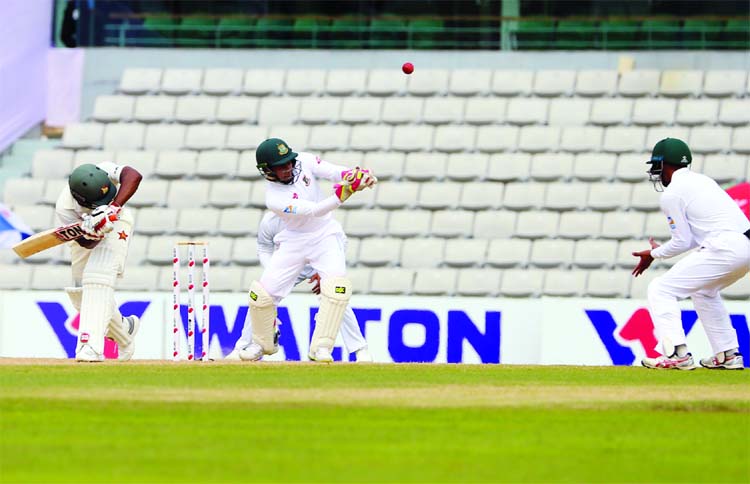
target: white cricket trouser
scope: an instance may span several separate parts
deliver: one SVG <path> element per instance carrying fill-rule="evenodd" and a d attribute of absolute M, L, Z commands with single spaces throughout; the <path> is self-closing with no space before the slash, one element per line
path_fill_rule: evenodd
<path fill-rule="evenodd" d="M 367 346 L 367 342 L 361 332 L 354 312 L 351 307 L 347 307 L 343 315 L 341 333 L 345 348 L 348 353 L 352 353 Z M 236 351 L 244 348 L 252 342 L 252 331 L 251 318 L 247 317 L 240 338 L 235 345 Z M 280 329 L 283 333 L 284 329 L 282 325 Z"/>
<path fill-rule="evenodd" d="M 741 233 L 723 232 L 708 238 L 699 249 L 678 262 L 662 276 L 655 279 L 648 285 L 648 298 L 650 311 L 660 345 L 656 350 L 661 351 L 666 340 L 671 347 L 686 343 L 686 336 L 681 323 L 681 313 L 677 300 L 691 297 L 714 353 L 738 347 L 737 333 L 732 326 L 730 318 L 720 296 L 719 291 L 739 280 L 750 271 L 750 240 Z"/>

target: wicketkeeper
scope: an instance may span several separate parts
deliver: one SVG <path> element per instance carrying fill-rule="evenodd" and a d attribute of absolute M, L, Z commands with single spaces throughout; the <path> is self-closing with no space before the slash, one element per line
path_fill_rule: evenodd
<path fill-rule="evenodd" d="M 252 326 L 252 341 L 243 354 L 245 359 L 256 360 L 279 351 L 275 335 L 276 308 L 281 299 L 289 294 L 303 268 L 308 264 L 321 276 L 320 306 L 308 356 L 313 361 L 333 362 L 331 352 L 352 292 L 351 282 L 346 277 L 345 237 L 341 226 L 331 214 L 354 193 L 377 183 L 377 179 L 368 171 L 358 167 L 351 169 L 329 163 L 310 153 L 295 153 L 282 139 L 272 138 L 261 142 L 256 151 L 257 167 L 266 179 L 266 206 L 284 221 L 285 228 L 275 236 L 274 242 L 278 245 L 260 279 L 251 283 L 249 294 L 249 314 Z M 324 196 L 318 184 L 317 178 L 324 178 L 335 182 L 333 195 Z"/>
<path fill-rule="evenodd" d="M 132 233 L 133 217 L 130 211 L 123 207 L 136 191 L 142 178 L 141 174 L 131 167 L 106 162 L 98 165 L 86 164 L 77 167 L 70 175 L 67 186 L 61 193 L 56 203 L 56 213 L 61 223 L 68 224 L 80 221 L 85 236 L 70 244 L 74 287 L 65 288 L 75 309 L 80 312 L 80 322 L 76 356 L 76 361 L 95 362 L 104 361 L 104 337 L 117 341 L 120 360 L 130 360 L 134 351 L 134 337 L 139 327 L 139 319 L 135 316 L 122 317 L 114 298 L 115 280 L 122 275 Z"/>

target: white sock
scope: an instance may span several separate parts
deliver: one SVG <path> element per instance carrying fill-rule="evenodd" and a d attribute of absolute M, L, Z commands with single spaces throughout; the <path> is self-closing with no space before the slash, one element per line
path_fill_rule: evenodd
<path fill-rule="evenodd" d="M 675 348 L 675 353 L 677 356 L 681 358 L 687 356 L 688 352 L 686 344 L 680 344 L 682 345 L 677 345 Z"/>

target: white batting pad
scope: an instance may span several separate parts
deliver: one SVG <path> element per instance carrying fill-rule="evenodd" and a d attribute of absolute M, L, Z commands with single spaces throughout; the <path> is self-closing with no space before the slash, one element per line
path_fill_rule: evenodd
<path fill-rule="evenodd" d="M 83 288 L 83 294 L 81 306 L 79 333 L 77 352 L 78 353 L 83 345 L 88 344 L 98 355 L 103 355 L 104 351 L 104 332 L 105 328 L 112 316 L 112 309 L 111 302 L 113 298 L 114 289 L 110 286 L 99 284 L 85 284 Z"/>
<path fill-rule="evenodd" d="M 316 326 L 312 338 L 310 349 L 310 354 L 314 354 L 319 347 L 325 347 L 330 351 L 332 349 L 342 321 L 343 315 L 351 295 L 352 286 L 350 280 L 344 277 L 330 277 L 321 281 L 321 303 L 316 319 Z"/>
<path fill-rule="evenodd" d="M 258 281 L 253 281 L 250 286 L 249 297 L 249 310 L 252 324 L 253 342 L 261 346 L 265 355 L 273 354 L 278 350 L 274 342 L 275 337 L 274 324 L 276 317 L 276 308 L 274 304 L 273 299 Z"/>

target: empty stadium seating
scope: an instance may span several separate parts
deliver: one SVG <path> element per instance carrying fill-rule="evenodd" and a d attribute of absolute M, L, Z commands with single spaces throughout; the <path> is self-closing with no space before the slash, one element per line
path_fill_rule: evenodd
<path fill-rule="evenodd" d="M 259 272 L 254 238 L 264 205 L 264 183 L 255 167 L 254 148 L 267 136 L 283 137 L 295 150 L 310 150 L 335 163 L 371 167 L 381 180 L 374 190 L 357 194 L 335 214 L 350 238 L 348 252 L 352 278 L 359 293 L 525 297 L 544 296 L 643 297 L 649 278 L 670 266 L 656 263 L 648 278 L 631 279 L 632 251 L 647 246 L 647 236 L 669 237 L 656 194 L 647 182 L 645 161 L 654 142 L 666 136 L 683 137 L 694 150 L 693 168 L 729 185 L 750 177 L 750 83 L 744 71 L 635 70 L 621 74 L 613 70 L 466 70 L 424 69 L 411 76 L 395 76 L 388 70 L 153 69 L 125 69 L 117 91 L 97 98 L 90 120 L 67 127 L 60 147 L 35 153 L 28 177 L 7 182 L 3 197 L 36 231 L 53 224 L 53 205 L 68 173 L 79 164 L 111 160 L 136 167 L 146 177 L 130 204 L 136 211 L 136 231 L 122 288 L 155 291 L 165 279 L 172 243 L 177 239 L 197 237 L 211 241 L 217 291 L 240 291 Z M 23 264 L 10 257 L 1 257 L 0 289 L 57 288 L 66 276 L 67 249 L 46 252 Z M 727 298 L 750 298 L 747 281 L 727 291 Z"/>

